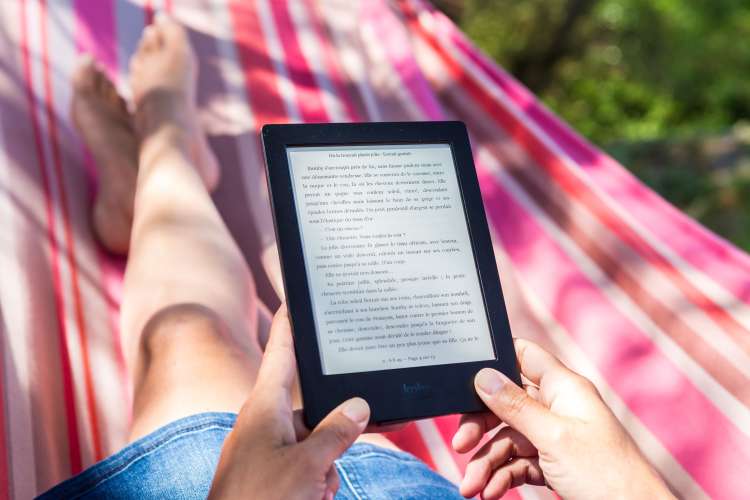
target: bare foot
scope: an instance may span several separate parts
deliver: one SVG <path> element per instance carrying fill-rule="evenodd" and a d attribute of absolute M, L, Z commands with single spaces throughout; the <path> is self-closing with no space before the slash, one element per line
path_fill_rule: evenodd
<path fill-rule="evenodd" d="M 154 122 L 169 121 L 187 130 L 193 138 L 191 142 L 191 155 L 208 190 L 213 191 L 218 184 L 220 173 L 218 163 L 209 146 L 206 137 L 199 124 L 196 103 L 197 62 L 184 28 L 167 17 L 159 17 L 156 23 L 145 28 L 139 46 L 130 63 L 130 77 L 136 111 L 136 129 L 140 136 L 159 124 Z"/>
<path fill-rule="evenodd" d="M 75 125 L 95 160 L 99 170 L 99 186 L 93 210 L 92 220 L 95 233 L 105 248 L 114 253 L 127 254 L 132 223 L 137 167 L 138 143 L 126 105 L 111 82 L 90 57 L 84 57 L 73 75 L 72 117 Z"/>

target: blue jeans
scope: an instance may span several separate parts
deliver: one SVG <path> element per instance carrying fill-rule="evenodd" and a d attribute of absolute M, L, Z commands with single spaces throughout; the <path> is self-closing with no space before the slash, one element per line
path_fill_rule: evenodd
<path fill-rule="evenodd" d="M 97 498 L 146 500 L 151 498 L 202 499 L 207 496 L 223 442 L 235 423 L 236 415 L 228 413 L 203 413 L 184 418 L 169 424 L 127 446 L 120 451 L 42 494 L 40 498 L 49 499 Z M 340 477 L 340 488 L 336 496 L 339 500 L 362 499 L 462 499 L 454 485 L 428 468 L 425 464 L 409 454 L 357 442 L 335 464 Z M 252 498 L 252 492 L 248 492 L 248 498 Z"/>

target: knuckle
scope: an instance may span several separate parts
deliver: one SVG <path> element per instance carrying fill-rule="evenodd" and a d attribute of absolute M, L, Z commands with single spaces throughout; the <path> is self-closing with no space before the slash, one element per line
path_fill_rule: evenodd
<path fill-rule="evenodd" d="M 330 432 L 332 440 L 338 445 L 344 447 L 348 445 L 351 440 L 351 433 L 349 430 L 348 426 L 341 424 L 336 424 L 331 427 Z"/>
<path fill-rule="evenodd" d="M 501 403 L 505 408 L 506 412 L 515 415 L 522 414 L 528 403 L 528 396 L 525 392 L 518 390 L 509 390 L 505 391 L 502 391 L 500 395 Z"/>
<path fill-rule="evenodd" d="M 587 378 L 581 375 L 576 374 L 573 378 L 573 382 L 576 387 L 580 390 L 587 392 L 594 393 L 598 393 L 596 386 Z"/>

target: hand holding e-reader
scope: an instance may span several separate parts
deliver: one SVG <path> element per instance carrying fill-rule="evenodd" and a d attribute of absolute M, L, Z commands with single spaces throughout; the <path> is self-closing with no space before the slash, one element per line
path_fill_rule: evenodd
<path fill-rule="evenodd" d="M 473 389 L 473 377 L 482 367 L 495 367 L 519 383 L 514 349 L 466 128 L 459 122 L 267 125 L 262 132 L 267 171 L 288 310 L 292 325 L 306 421 L 313 426 L 344 400 L 356 396 L 366 399 L 372 408 L 371 423 L 380 424 L 451 413 L 480 411 L 485 408 Z"/>

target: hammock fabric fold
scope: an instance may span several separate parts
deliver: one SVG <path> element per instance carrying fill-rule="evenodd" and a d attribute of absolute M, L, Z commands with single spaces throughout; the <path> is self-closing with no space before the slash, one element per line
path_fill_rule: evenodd
<path fill-rule="evenodd" d="M 72 128 L 70 119 L 71 73 L 80 52 L 92 53 L 126 93 L 127 65 L 142 30 L 157 10 L 167 10 L 187 26 L 200 59 L 199 98 L 202 119 L 224 171 L 215 200 L 254 272 L 264 304 L 276 308 L 278 276 L 258 132 L 264 123 L 297 122 L 460 119 L 468 125 L 514 333 L 543 344 L 592 381 L 676 493 L 684 498 L 739 498 L 747 495 L 746 474 L 750 467 L 750 258 L 676 210 L 543 107 L 534 95 L 481 54 L 448 19 L 420 0 L 295 0 L 13 0 L 0 3 L 0 418 L 0 497 L 29 498 L 121 448 L 128 424 L 131 393 L 117 325 L 124 262 L 107 255 L 95 244 L 88 221 L 98 171 Z M 422 421 L 389 437 L 456 482 L 467 460 L 448 447 L 457 416 Z M 508 494 L 510 498 L 542 498 L 552 495 L 545 489 L 523 487 Z"/>

